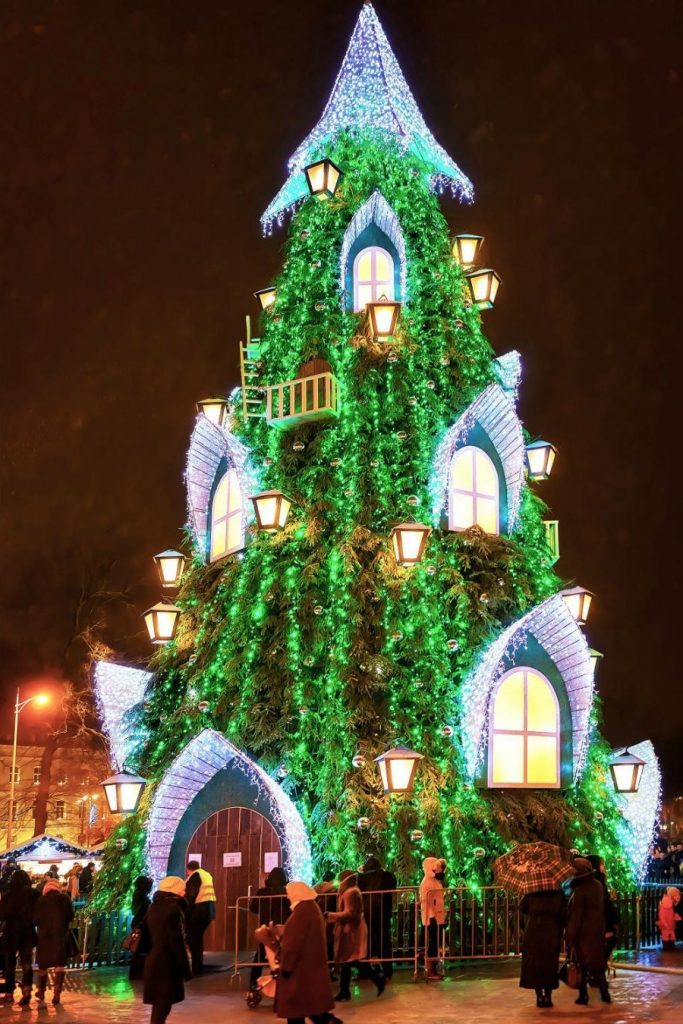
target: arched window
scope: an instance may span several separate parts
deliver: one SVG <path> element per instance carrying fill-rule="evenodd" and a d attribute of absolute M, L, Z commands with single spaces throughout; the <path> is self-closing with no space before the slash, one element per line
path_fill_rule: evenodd
<path fill-rule="evenodd" d="M 240 484 L 234 469 L 230 469 L 221 478 L 215 488 L 211 504 L 209 561 L 212 562 L 243 548 L 244 544 L 242 521 L 242 500 Z"/>
<path fill-rule="evenodd" d="M 361 250 L 355 258 L 353 268 L 354 304 L 354 311 L 359 312 L 364 310 L 368 302 L 376 301 L 383 297 L 394 300 L 394 260 L 390 253 L 385 249 L 378 246 L 370 246 Z"/>
<path fill-rule="evenodd" d="M 470 445 L 457 450 L 451 462 L 449 504 L 449 528 L 454 531 L 467 529 L 476 524 L 488 534 L 499 534 L 499 485 L 498 474 L 493 462 L 486 452 L 475 446 Z"/>
<path fill-rule="evenodd" d="M 520 667 L 507 672 L 499 683 L 492 700 L 490 718 L 489 759 L 489 787 L 560 788 L 560 710 L 556 693 L 548 679 L 541 673 L 529 667 Z"/>

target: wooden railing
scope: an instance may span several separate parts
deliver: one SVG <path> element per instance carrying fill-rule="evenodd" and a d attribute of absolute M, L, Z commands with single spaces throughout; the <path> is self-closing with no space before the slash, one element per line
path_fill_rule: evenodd
<path fill-rule="evenodd" d="M 337 380 L 330 371 L 295 379 L 266 387 L 266 419 L 269 424 L 283 428 L 296 425 L 300 423 L 337 417 L 339 410 L 339 393 Z"/>

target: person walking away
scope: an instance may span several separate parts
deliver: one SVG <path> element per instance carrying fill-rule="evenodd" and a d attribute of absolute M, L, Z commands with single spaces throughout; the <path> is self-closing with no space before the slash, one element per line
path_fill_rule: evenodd
<path fill-rule="evenodd" d="M 303 882 L 289 882 L 286 888 L 291 908 L 291 913 L 284 926 L 280 942 L 280 971 L 277 983 L 274 1008 L 277 1016 L 286 1019 L 289 1024 L 305 1024 L 305 1018 L 310 1018 L 314 1024 L 343 1024 L 332 1012 L 334 1004 L 326 957 L 325 927 L 322 914 L 317 904 L 315 890 Z"/>
<path fill-rule="evenodd" d="M 426 936 L 426 947 L 425 968 L 427 980 L 438 981 L 443 980 L 443 975 L 439 974 L 436 968 L 438 963 L 440 939 L 443 926 L 445 922 L 445 903 L 443 882 L 445 878 L 445 860 L 428 856 L 423 862 L 424 875 L 420 887 L 421 920 Z"/>
<path fill-rule="evenodd" d="M 72 901 L 64 891 L 58 880 L 49 877 L 44 884 L 42 892 L 34 907 L 34 922 L 38 927 L 37 958 L 39 973 L 39 980 L 37 998 L 40 1003 L 44 1002 L 49 967 L 54 969 L 53 1005 L 60 1005 L 69 946 L 70 926 L 74 916 Z"/>
<path fill-rule="evenodd" d="M 657 926 L 661 934 L 663 950 L 674 950 L 677 934 L 677 927 L 681 921 L 681 917 L 677 910 L 681 897 L 680 890 L 676 887 L 668 887 L 659 904 Z"/>
<path fill-rule="evenodd" d="M 571 895 L 569 902 L 565 937 L 568 948 L 575 952 L 581 971 L 581 983 L 576 1005 L 588 1005 L 588 981 L 599 987 L 602 1001 L 606 1003 L 612 1002 L 606 978 L 605 935 L 605 909 L 604 888 L 596 878 L 591 864 L 587 859 L 579 857 L 574 860 L 576 874 L 570 883 Z"/>
<path fill-rule="evenodd" d="M 594 869 L 596 879 L 603 885 L 605 902 L 605 959 L 608 964 L 613 951 L 617 944 L 621 921 L 621 916 L 618 909 L 613 900 L 607 882 L 605 862 L 599 855 L 591 855 L 586 858 Z"/>
<path fill-rule="evenodd" d="M 383 993 L 386 979 L 369 963 L 359 964 L 367 955 L 368 931 L 364 915 L 362 894 L 356 883 L 356 877 L 352 871 L 341 872 L 336 912 L 328 912 L 326 920 L 334 924 L 334 959 L 339 968 L 340 990 L 334 998 L 336 1002 L 349 1001 L 351 997 L 350 985 L 352 965 L 358 963 L 360 976 L 370 980 L 376 985 L 378 997 Z"/>
<path fill-rule="evenodd" d="M 192 975 L 197 976 L 203 973 L 203 957 L 204 953 L 203 942 L 205 932 L 215 917 L 215 907 L 216 899 L 213 878 L 209 872 L 201 868 L 197 861 L 193 860 L 187 863 L 187 872 L 185 898 L 188 906 L 187 917 L 187 937 L 192 959 Z"/>
<path fill-rule="evenodd" d="M 394 874 L 383 869 L 377 858 L 370 856 L 357 876 L 357 884 L 364 896 L 364 910 L 369 933 L 368 956 L 373 959 L 381 959 L 383 976 L 387 982 L 391 981 L 393 974 L 392 957 L 393 953 L 391 931 L 393 907 L 393 891 L 396 887 L 396 878 Z"/>
<path fill-rule="evenodd" d="M 131 958 L 129 973 L 129 981 L 139 980 L 143 977 L 145 960 L 150 948 L 150 939 L 146 921 L 146 916 L 151 904 L 150 894 L 153 887 L 153 881 L 150 877 L 142 875 L 136 878 L 131 901 L 132 916 L 131 925 L 131 930 L 140 930 L 140 937 L 137 947 Z"/>
<path fill-rule="evenodd" d="M 178 876 L 167 876 L 161 880 L 146 915 L 146 928 L 149 934 L 150 949 L 145 959 L 144 972 L 143 1003 L 152 1006 L 150 1024 L 165 1024 L 173 1005 L 183 1001 L 185 997 L 184 982 L 191 978 L 191 967 L 186 946 L 185 921 L 185 902 L 186 882 Z"/>
<path fill-rule="evenodd" d="M 0 875 L 0 896 L 4 896 L 8 892 L 12 875 L 18 870 L 18 863 L 10 858 L 5 864 Z"/>
<path fill-rule="evenodd" d="M 12 874 L 7 891 L 0 901 L 0 922 L 4 923 L 2 940 L 5 968 L 5 1003 L 13 1003 L 16 980 L 16 958 L 19 957 L 22 973 L 21 985 L 22 993 L 19 1005 L 25 1006 L 30 1003 L 33 979 L 33 950 L 35 946 L 34 911 L 39 894 L 32 886 L 30 877 L 25 871 L 18 869 Z"/>
<path fill-rule="evenodd" d="M 327 913 L 335 910 L 337 902 L 337 889 L 334 883 L 334 876 L 332 872 L 326 872 L 321 881 L 314 886 L 317 896 L 317 903 L 324 917 Z M 332 923 L 326 921 L 327 958 L 330 964 L 334 959 L 334 927 Z M 332 981 L 336 981 L 337 977 L 333 965 L 330 969 L 330 976 Z"/>
<path fill-rule="evenodd" d="M 79 877 L 79 887 L 81 897 L 87 899 L 91 894 L 94 884 L 95 863 L 91 861 L 85 867 Z"/>
<path fill-rule="evenodd" d="M 80 876 L 83 870 L 82 865 L 75 863 L 65 876 L 67 894 L 73 902 L 80 898 Z"/>
<path fill-rule="evenodd" d="M 548 1008 L 553 1006 L 552 991 L 559 987 L 558 965 L 566 916 L 567 900 L 560 889 L 527 894 L 520 903 L 520 911 L 526 918 L 522 941 L 522 957 L 520 987 L 535 990 L 538 1008 Z"/>
<path fill-rule="evenodd" d="M 284 924 L 290 913 L 290 909 L 286 891 L 287 877 L 283 868 L 275 867 L 270 872 L 265 881 L 265 885 L 259 888 L 256 893 L 256 897 L 251 900 L 249 906 L 250 912 L 258 916 L 258 926 Z M 258 943 L 250 975 L 249 992 L 254 992 L 257 987 L 257 982 L 261 975 L 266 957 L 265 949 L 262 943 Z"/>

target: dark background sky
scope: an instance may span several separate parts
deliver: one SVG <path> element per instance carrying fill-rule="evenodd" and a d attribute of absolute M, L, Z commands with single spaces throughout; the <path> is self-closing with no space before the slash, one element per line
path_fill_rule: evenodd
<path fill-rule="evenodd" d="M 133 606 L 113 617 L 111 635 L 122 655 L 135 660 L 148 651 L 138 615 L 157 595 L 150 555 L 179 541 L 185 514 L 182 471 L 197 398 L 237 382 L 238 343 L 254 289 L 267 284 L 278 268 L 283 234 L 262 241 L 258 217 L 284 180 L 285 160 L 320 116 L 358 12 L 358 0 L 237 3 L 207 1 L 4 2 L 0 15 L 1 226 L 0 679 L 4 688 L 57 670 L 81 576 L 114 559 L 113 586 L 131 585 Z M 681 684 L 681 548 L 676 487 L 680 473 L 681 353 L 679 314 L 681 267 L 682 6 L 672 0 L 525 0 L 378 0 L 377 10 L 431 129 L 476 184 L 476 205 L 442 204 L 452 227 L 486 235 L 486 258 L 504 277 L 496 309 L 486 315 L 486 328 L 499 355 L 516 346 L 524 358 L 521 412 L 529 428 L 555 441 L 561 453 L 552 479 L 541 490 L 561 522 L 561 572 L 597 592 L 588 637 L 606 656 L 598 674 L 607 734 L 615 744 L 651 737 L 663 755 L 668 789 L 683 787 L 683 688 Z"/>

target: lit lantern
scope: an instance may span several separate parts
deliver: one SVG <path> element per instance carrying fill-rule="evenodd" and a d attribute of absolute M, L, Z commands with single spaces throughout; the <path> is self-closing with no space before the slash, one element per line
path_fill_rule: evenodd
<path fill-rule="evenodd" d="M 478 254 L 484 241 L 484 237 L 474 234 L 457 234 L 454 239 L 452 249 L 453 255 L 458 263 L 464 270 L 468 271 L 472 269 L 476 262 Z"/>
<path fill-rule="evenodd" d="M 292 502 L 281 490 L 270 490 L 250 497 L 254 506 L 258 527 L 262 531 L 274 532 L 284 527 L 288 517 Z"/>
<path fill-rule="evenodd" d="M 374 759 L 379 767 L 385 793 L 407 793 L 412 792 L 417 767 L 419 760 L 423 759 L 423 755 L 402 746 L 397 746 Z"/>
<path fill-rule="evenodd" d="M 394 553 L 397 563 L 402 566 L 412 566 L 418 564 L 423 557 L 428 537 L 432 531 L 430 527 L 424 524 L 415 522 L 404 522 L 392 528 L 390 536 L 392 541 Z"/>
<path fill-rule="evenodd" d="M 376 340 L 382 340 L 390 337 L 394 334 L 401 306 L 400 302 L 389 300 L 386 296 L 382 296 L 377 302 L 368 302 L 366 306 L 372 333 Z"/>
<path fill-rule="evenodd" d="M 544 524 L 546 536 L 546 542 L 550 551 L 552 564 L 558 561 L 560 556 L 559 533 L 559 520 L 544 520 Z"/>
<path fill-rule="evenodd" d="M 582 626 L 586 624 L 593 595 L 593 593 L 581 587 L 575 587 L 561 591 L 561 595 L 577 623 Z"/>
<path fill-rule="evenodd" d="M 179 618 L 182 610 L 170 601 L 162 600 L 143 614 L 151 641 L 156 645 L 166 644 L 173 639 L 175 635 Z"/>
<path fill-rule="evenodd" d="M 262 310 L 265 310 L 274 303 L 276 295 L 276 290 L 273 286 L 255 291 L 254 295 L 259 302 Z"/>
<path fill-rule="evenodd" d="M 326 158 L 306 166 L 304 169 L 310 194 L 322 199 L 327 199 L 333 197 L 343 172 L 332 161 Z"/>
<path fill-rule="evenodd" d="M 472 302 L 478 310 L 493 308 L 501 279 L 495 270 L 485 268 L 467 273 L 466 278 Z"/>
<path fill-rule="evenodd" d="M 603 658 L 603 654 L 595 649 L 589 647 L 589 656 L 591 664 L 593 671 L 593 676 L 595 679 L 595 676 L 599 662 Z"/>
<path fill-rule="evenodd" d="M 105 780 L 102 784 L 109 809 L 112 814 L 128 814 L 137 812 L 141 797 L 146 785 L 146 780 L 139 776 L 124 771 Z"/>
<path fill-rule="evenodd" d="M 157 566 L 162 585 L 165 587 L 179 587 L 186 562 L 185 556 L 180 552 L 172 549 L 168 549 L 154 556 L 154 560 Z"/>
<path fill-rule="evenodd" d="M 526 446 L 526 456 L 528 475 L 531 480 L 539 481 L 548 479 L 551 473 L 557 453 L 557 449 L 550 443 L 544 440 L 540 439 Z"/>
<path fill-rule="evenodd" d="M 616 755 L 609 764 L 615 790 L 620 793 L 634 793 L 638 791 L 642 775 L 646 762 L 625 748 L 621 753 Z"/>
<path fill-rule="evenodd" d="M 197 402 L 197 411 L 203 414 L 213 423 L 221 427 L 226 424 L 229 413 L 229 408 L 228 403 L 225 398 L 219 397 L 212 397 Z"/>

